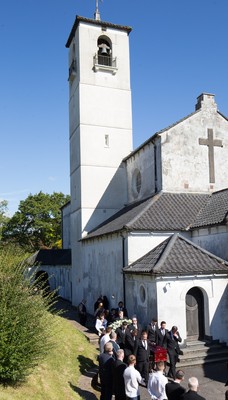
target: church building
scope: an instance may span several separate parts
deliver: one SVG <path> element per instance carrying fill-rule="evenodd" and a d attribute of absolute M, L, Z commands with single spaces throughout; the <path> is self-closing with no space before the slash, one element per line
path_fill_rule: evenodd
<path fill-rule="evenodd" d="M 92 314 L 94 303 L 100 294 L 107 296 L 111 307 L 116 307 L 119 301 L 123 300 L 130 316 L 136 314 L 141 324 L 147 324 L 154 317 L 167 322 L 167 328 L 177 324 L 184 340 L 191 338 L 211 338 L 228 343 L 228 218 L 228 119 L 218 110 L 214 95 L 209 93 L 200 94 L 190 114 L 156 133 L 136 149 L 132 149 L 132 118 L 129 45 L 130 27 L 102 21 L 97 9 L 94 20 L 77 16 L 66 44 L 69 54 L 69 124 L 71 201 L 62 210 L 63 238 L 63 249 L 71 249 L 72 262 L 71 271 L 71 293 L 67 295 L 76 306 L 84 297 L 87 301 L 87 308 Z"/>

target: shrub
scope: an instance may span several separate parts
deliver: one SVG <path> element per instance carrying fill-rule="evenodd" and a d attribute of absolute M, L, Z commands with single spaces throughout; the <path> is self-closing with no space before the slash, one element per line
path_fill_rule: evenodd
<path fill-rule="evenodd" d="M 25 259 L 25 254 L 22 254 L 20 250 L 10 247 L 0 249 L 0 383 L 7 384 L 12 384 L 23 380 L 31 371 L 45 356 L 51 349 L 53 342 L 53 335 L 55 320 L 54 316 L 49 312 L 52 304 L 52 296 L 50 295 L 43 297 L 39 292 L 35 291 L 36 283 L 33 278 L 26 271 L 26 264 L 21 260 Z"/>

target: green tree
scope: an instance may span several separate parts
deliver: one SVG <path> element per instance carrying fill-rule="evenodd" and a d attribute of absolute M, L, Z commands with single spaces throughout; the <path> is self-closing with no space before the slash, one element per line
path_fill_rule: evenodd
<path fill-rule="evenodd" d="M 65 195 L 61 193 L 46 194 L 41 191 L 37 194 L 33 195 L 31 194 L 24 200 L 20 202 L 18 210 L 3 228 L 2 233 L 2 238 L 4 241 L 14 243 L 19 245 L 29 252 L 33 252 L 43 247 L 50 248 L 54 247 L 55 243 L 61 239 L 61 207 L 70 199 L 70 195 Z"/>
<path fill-rule="evenodd" d="M 10 384 L 18 382 L 24 379 L 32 370 L 49 352 L 54 344 L 53 336 L 55 329 L 56 320 L 53 314 L 49 313 L 52 303 L 53 294 L 45 297 L 35 290 L 37 283 L 33 275 L 30 275 L 23 259 L 25 259 L 25 254 L 23 254 L 21 249 L 6 245 L 1 247 L 0 256 L 0 361 L 0 384 Z"/>
<path fill-rule="evenodd" d="M 2 200 L 1 202 L 0 200 L 0 240 L 2 235 L 2 230 L 5 225 L 6 225 L 9 220 L 9 218 L 6 214 L 8 210 L 7 205 L 8 207 L 8 202 L 6 200 Z"/>

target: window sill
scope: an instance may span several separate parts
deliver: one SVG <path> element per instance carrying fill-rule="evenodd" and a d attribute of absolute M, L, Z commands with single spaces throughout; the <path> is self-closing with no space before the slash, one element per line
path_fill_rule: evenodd
<path fill-rule="evenodd" d="M 94 68 L 93 66 L 94 72 L 102 71 L 111 72 L 114 76 L 117 72 L 118 69 L 119 68 L 110 66 L 98 64 L 94 64 Z"/>

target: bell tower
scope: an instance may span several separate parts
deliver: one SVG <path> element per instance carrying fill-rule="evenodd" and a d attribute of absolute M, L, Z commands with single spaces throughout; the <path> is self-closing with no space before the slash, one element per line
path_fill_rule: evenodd
<path fill-rule="evenodd" d="M 124 206 L 127 201 L 127 191 L 126 172 L 121 160 L 132 151 L 132 115 L 130 77 L 129 42 L 130 27 L 117 25 L 108 22 L 100 21 L 100 13 L 96 9 L 95 20 L 77 16 L 65 46 L 69 49 L 69 116 L 70 164 L 71 200 L 71 226 L 73 305 L 82 300 L 83 294 L 80 290 L 80 283 L 83 278 L 83 273 L 80 269 L 82 253 L 82 244 L 78 241 L 85 235 Z M 74 291 L 75 283 L 77 287 L 77 297 Z"/>

